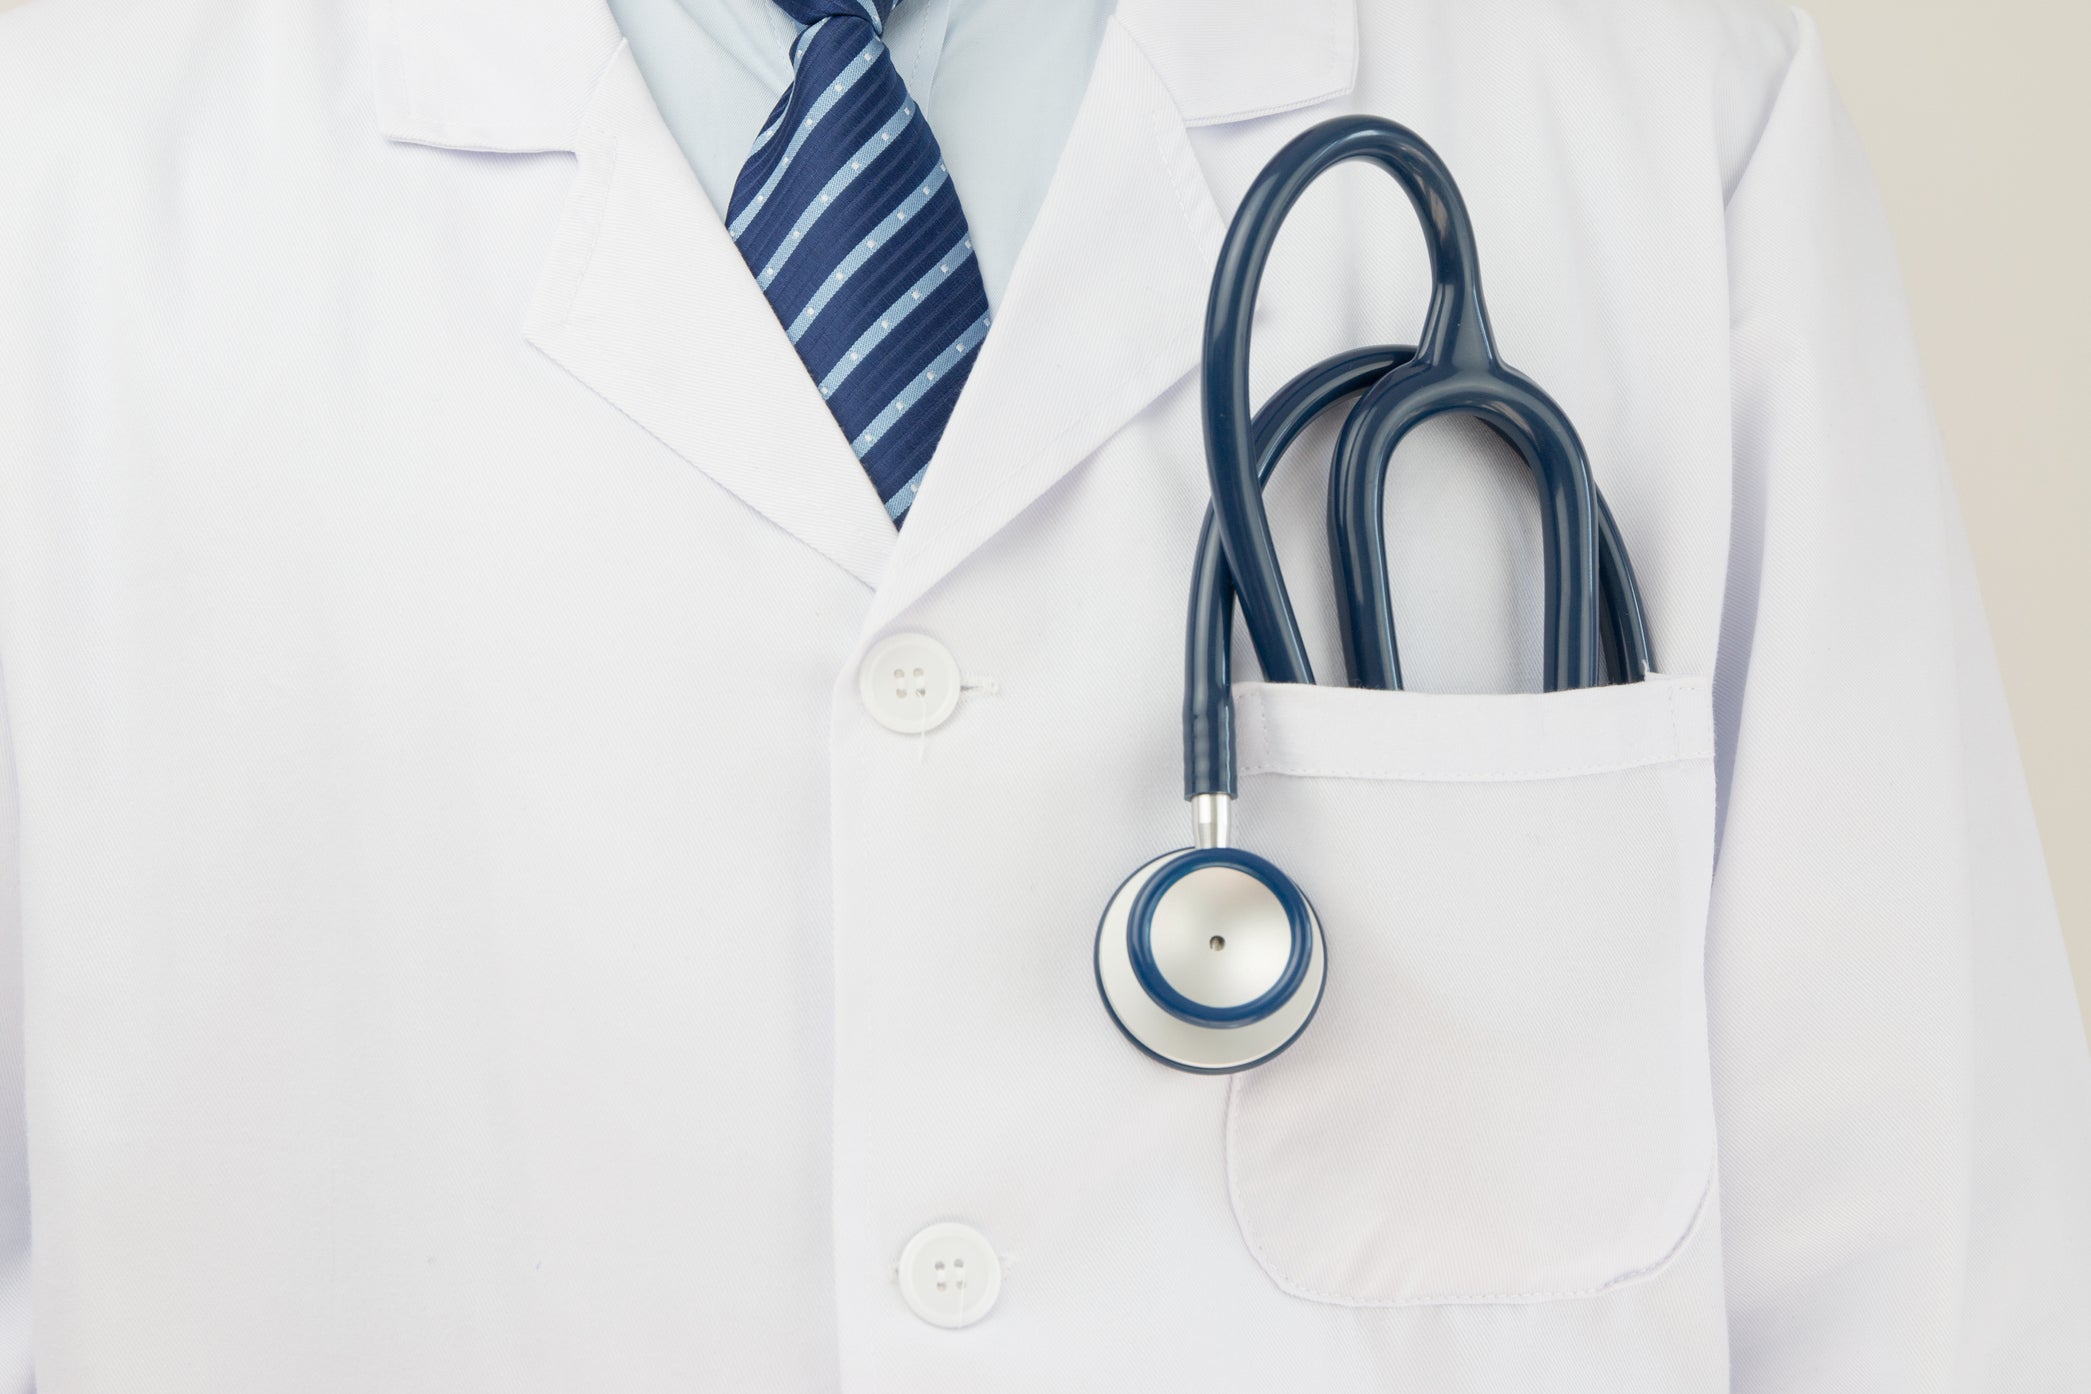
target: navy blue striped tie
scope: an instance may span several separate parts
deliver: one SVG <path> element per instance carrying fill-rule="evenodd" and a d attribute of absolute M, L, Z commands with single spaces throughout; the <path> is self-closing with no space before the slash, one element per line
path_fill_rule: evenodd
<path fill-rule="evenodd" d="M 938 146 L 881 42 L 883 25 L 897 0 L 775 0 L 802 27 L 792 49 L 794 80 L 775 106 L 737 179 L 727 213 L 728 228 L 897 526 L 903 521 L 989 324 L 988 307 L 965 218 Z"/>

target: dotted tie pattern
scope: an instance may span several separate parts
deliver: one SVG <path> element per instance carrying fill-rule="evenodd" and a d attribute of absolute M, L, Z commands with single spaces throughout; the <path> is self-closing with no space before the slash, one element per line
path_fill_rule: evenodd
<path fill-rule="evenodd" d="M 887 53 L 881 33 L 896 0 L 775 0 L 801 26 L 792 49 L 794 79 L 769 116 L 737 179 L 727 213 L 728 229 L 897 527 L 904 521 L 990 321 L 968 226 L 937 143 Z"/>

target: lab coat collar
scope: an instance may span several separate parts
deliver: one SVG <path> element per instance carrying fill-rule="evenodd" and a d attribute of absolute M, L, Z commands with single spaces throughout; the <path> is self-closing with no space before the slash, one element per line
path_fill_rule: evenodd
<path fill-rule="evenodd" d="M 580 170 L 522 326 L 530 342 L 750 507 L 878 592 L 868 625 L 889 622 L 1195 366 L 1206 282 L 1224 228 L 1186 129 L 1305 106 L 1349 90 L 1356 54 L 1354 0 L 1121 0 L 1049 194 L 1016 265 L 1008 291 L 900 539 L 657 113 L 603 0 L 379 0 L 377 118 L 386 135 L 409 142 L 486 152 L 574 151 Z"/>
<path fill-rule="evenodd" d="M 1137 42 L 1187 125 L 1202 126 L 1269 115 L 1313 105 L 1348 93 L 1355 84 L 1358 55 L 1357 0 L 1121 0 L 1116 19 Z"/>
<path fill-rule="evenodd" d="M 447 148 L 517 153 L 573 150 L 595 84 L 621 40 L 604 0 L 377 0 L 375 7 L 375 95 L 379 129 L 392 138 Z M 1116 20 L 1139 45 L 1188 126 L 1208 125 L 1291 110 L 1344 94 L 1353 84 L 1357 59 L 1356 0 L 1121 0 Z"/>
<path fill-rule="evenodd" d="M 584 116 L 606 64 L 623 39 L 605 0 L 376 0 L 373 17 L 374 95 L 378 128 L 390 138 L 442 148 L 501 153 L 575 152 Z"/>

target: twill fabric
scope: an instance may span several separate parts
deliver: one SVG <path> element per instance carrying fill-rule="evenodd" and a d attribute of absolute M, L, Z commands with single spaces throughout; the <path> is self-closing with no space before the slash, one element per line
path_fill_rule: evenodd
<path fill-rule="evenodd" d="M 777 0 L 802 27 L 793 45 L 793 81 L 772 110 L 736 182 L 727 212 L 728 229 L 897 527 L 903 522 L 990 323 L 988 304 L 964 214 L 937 143 L 887 52 L 881 33 L 896 0 Z"/>
<path fill-rule="evenodd" d="M 174 1 L 0 9 L 0 1233 L 0 1394 L 362 1394 L 375 1390 L 979 1394 L 1481 1391 L 1557 1394 L 2083 1394 L 2090 1389 L 2091 1057 L 1879 193 L 1806 15 L 1762 0 L 1596 6 L 1583 0 L 1116 0 L 1090 70 L 953 48 L 930 89 L 914 78 L 915 0 L 883 32 L 936 121 L 978 245 L 1018 201 L 958 155 L 1025 125 L 1036 89 L 1084 91 L 988 338 L 904 529 L 886 518 L 720 214 L 789 69 L 792 28 L 767 0 L 667 0 L 773 36 L 769 73 L 713 67 L 735 136 L 715 203 L 667 126 L 608 4 L 485 0 Z M 1425 422 L 1387 478 L 1386 534 L 1407 692 L 1238 681 L 1235 840 L 1295 877 L 1327 929 L 1328 993 L 1296 1047 L 1234 1084 L 1183 1077 L 1129 1046 L 1096 996 L 1094 927 L 1121 880 L 1187 832 L 1178 758 L 1186 580 L 1208 496 L 1197 378 L 1205 305 L 1226 220 L 1270 153 L 1328 116 L 1390 112 L 1441 146 L 1478 218 L 1490 307 L 1510 360 L 1570 408 L 1648 599 L 1658 683 L 1542 692 L 1544 556 L 1525 462 L 1473 422 Z M 1257 376 L 1417 331 L 1430 281 L 1397 195 L 1350 171 L 1288 225 L 1258 312 Z M 962 1332 L 917 1317 L 895 1270 L 914 1235 L 958 1221 L 1004 1260 L 994 1310 Z M 864 701 L 871 652 L 900 633 L 933 637 L 966 679 L 944 725 L 896 733 Z M 1328 423 L 1270 481 L 1278 551 L 1304 564 L 1325 545 Z M 1342 668 L 1331 590 L 1300 587 L 1311 665 Z M 966 82 L 1007 94 L 996 113 L 953 100 Z"/>

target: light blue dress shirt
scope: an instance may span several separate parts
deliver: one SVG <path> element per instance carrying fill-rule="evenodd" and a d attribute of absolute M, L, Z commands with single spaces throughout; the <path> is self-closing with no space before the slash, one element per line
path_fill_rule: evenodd
<path fill-rule="evenodd" d="M 941 147 L 968 219 L 990 308 L 998 308 L 1021 246 L 1044 200 L 1116 0 L 902 0 L 885 29 L 896 67 L 919 103 Z M 743 161 L 770 110 L 791 79 L 789 52 L 796 26 L 771 0 L 608 0 L 662 116 L 713 204 L 724 212 Z"/>

